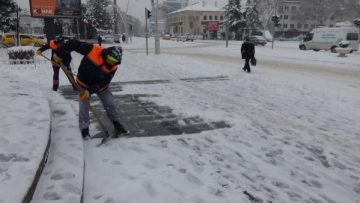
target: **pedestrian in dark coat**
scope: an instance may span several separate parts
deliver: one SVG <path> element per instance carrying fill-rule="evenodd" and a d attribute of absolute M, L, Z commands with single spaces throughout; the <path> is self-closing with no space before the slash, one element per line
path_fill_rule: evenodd
<path fill-rule="evenodd" d="M 124 32 L 122 35 L 122 41 L 124 44 L 126 40 L 126 36 Z"/>
<path fill-rule="evenodd" d="M 59 59 L 57 56 L 58 51 L 64 44 L 65 43 L 63 37 L 61 36 L 56 36 L 56 38 L 54 40 L 50 40 L 49 43 L 46 44 L 39 48 L 36 53 L 39 55 L 43 54 L 41 53 L 49 49 L 53 50 L 52 51 L 51 56 L 51 60 L 57 63 L 61 63 L 60 62 L 65 66 L 66 66 L 69 71 L 71 72 L 71 68 L 70 65 L 72 58 L 70 53 L 68 52 L 63 53 L 63 57 L 61 61 L 59 61 Z M 54 70 L 53 77 L 53 90 L 56 91 L 58 90 L 59 84 L 59 71 L 60 67 L 55 65 L 53 65 L 53 72 Z"/>
<path fill-rule="evenodd" d="M 102 44 L 103 39 L 102 38 L 99 34 L 98 37 L 99 38 L 97 38 L 99 46 L 103 45 Z"/>
<path fill-rule="evenodd" d="M 255 57 L 255 47 L 253 43 L 251 42 L 249 37 L 246 37 L 244 42 L 241 47 L 241 51 L 242 59 L 245 59 L 245 64 L 243 68 L 243 70 L 248 72 L 249 73 L 251 72 L 250 65 L 250 60 Z"/>

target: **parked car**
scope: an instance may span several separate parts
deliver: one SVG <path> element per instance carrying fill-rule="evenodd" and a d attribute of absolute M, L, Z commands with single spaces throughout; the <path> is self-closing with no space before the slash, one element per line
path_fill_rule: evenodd
<path fill-rule="evenodd" d="M 46 40 L 44 36 L 38 35 L 32 35 L 33 45 L 38 47 L 42 46 L 46 44 Z"/>
<path fill-rule="evenodd" d="M 254 45 L 260 45 L 264 46 L 268 43 L 267 42 L 264 37 L 260 36 L 257 36 L 255 35 L 250 37 L 250 42 L 254 43 Z"/>
<path fill-rule="evenodd" d="M 193 42 L 194 40 L 194 36 L 188 33 L 186 33 L 186 34 L 181 36 L 180 39 L 180 40 L 184 42 L 189 41 Z"/>
<path fill-rule="evenodd" d="M 115 43 L 120 43 L 120 38 L 121 38 L 120 34 L 113 34 L 113 39 Z"/>
<path fill-rule="evenodd" d="M 33 44 L 33 38 L 29 35 L 20 35 L 20 44 L 23 45 L 29 45 Z"/>
<path fill-rule="evenodd" d="M 103 35 L 100 37 L 102 37 L 104 45 L 105 44 L 110 44 L 114 43 L 114 36 L 112 35 Z M 119 38 L 119 43 L 120 41 L 120 36 Z"/>
<path fill-rule="evenodd" d="M 15 34 L 4 34 L 2 37 L 2 41 L 3 45 L 8 47 L 9 46 L 15 46 L 16 43 L 15 38 Z M 29 35 L 25 35 L 21 34 L 20 37 L 20 44 L 24 46 L 33 44 L 33 40 L 31 36 Z"/>
<path fill-rule="evenodd" d="M 170 40 L 171 39 L 171 35 L 169 34 L 164 34 L 162 37 L 163 40 Z"/>
<path fill-rule="evenodd" d="M 15 38 L 14 34 L 4 34 L 2 37 L 2 43 L 3 45 L 8 47 L 9 46 L 13 46 L 15 45 L 15 41 L 14 37 Z"/>
<path fill-rule="evenodd" d="M 315 28 L 309 33 L 304 36 L 303 41 L 299 45 L 299 50 L 312 50 L 316 51 L 323 50 L 329 50 L 334 53 L 336 52 L 335 48 L 339 47 L 340 42 L 345 40 L 349 42 L 349 46 L 351 49 L 351 51 L 359 51 L 359 38 L 358 29 L 354 27 L 323 27 L 321 28 Z"/>

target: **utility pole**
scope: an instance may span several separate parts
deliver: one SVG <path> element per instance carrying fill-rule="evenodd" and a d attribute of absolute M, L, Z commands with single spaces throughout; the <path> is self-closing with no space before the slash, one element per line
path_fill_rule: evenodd
<path fill-rule="evenodd" d="M 19 8 L 17 4 L 16 7 L 17 20 L 16 25 L 16 46 L 19 46 L 20 45 L 19 32 Z"/>
<path fill-rule="evenodd" d="M 229 21 L 227 18 L 226 23 L 226 28 L 224 29 L 226 29 L 225 33 L 226 43 L 226 49 L 228 47 L 229 35 Z"/>
<path fill-rule="evenodd" d="M 276 24 L 274 20 L 274 32 L 272 38 L 272 50 L 274 47 L 274 38 L 276 31 L 275 33 L 277 25 Z M 274 9 L 275 15 L 273 16 L 277 16 L 277 0 L 275 0 L 275 5 Z"/>
<path fill-rule="evenodd" d="M 228 46 L 229 32 L 229 19 L 228 14 L 226 18 L 226 22 L 225 27 L 226 25 L 225 30 L 226 28 L 225 32 L 226 44 L 226 49 Z M 226 12 L 230 11 L 229 10 L 229 8 L 230 0 L 228 2 L 227 8 L 226 6 L 227 10 Z"/>
<path fill-rule="evenodd" d="M 148 57 L 148 19 L 151 14 L 149 16 L 149 12 L 151 11 L 148 11 L 145 7 L 145 30 L 146 46 L 146 54 Z"/>
<path fill-rule="evenodd" d="M 75 38 L 80 39 L 80 31 L 79 22 L 79 18 L 77 18 L 73 20 L 76 22 L 76 35 L 77 37 Z"/>
<path fill-rule="evenodd" d="M 156 0 L 155 13 L 155 33 L 156 31 L 155 38 L 155 54 L 158 55 L 160 54 L 160 39 L 159 35 L 158 22 L 158 0 Z"/>
<path fill-rule="evenodd" d="M 114 8 L 114 13 L 115 23 L 114 30 L 115 34 L 118 34 L 118 23 L 117 8 L 117 2 L 118 1 L 114 0 L 113 4 L 114 2 L 113 10 Z"/>

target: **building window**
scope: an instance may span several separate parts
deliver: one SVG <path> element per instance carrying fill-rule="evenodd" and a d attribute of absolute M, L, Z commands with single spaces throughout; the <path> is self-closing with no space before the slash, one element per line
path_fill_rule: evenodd
<path fill-rule="evenodd" d="M 283 28 L 287 28 L 289 26 L 287 24 L 283 24 Z"/>
<path fill-rule="evenodd" d="M 283 6 L 279 6 L 279 11 L 282 12 L 283 10 Z"/>
<path fill-rule="evenodd" d="M 214 20 L 218 20 L 218 16 L 213 17 L 216 19 Z"/>
<path fill-rule="evenodd" d="M 290 24 L 290 29 L 294 29 L 295 28 L 294 24 Z"/>
<path fill-rule="evenodd" d="M 212 20 L 212 16 L 209 16 L 209 20 Z"/>
<path fill-rule="evenodd" d="M 220 20 L 222 21 L 223 20 L 223 16 L 220 16 Z"/>
<path fill-rule="evenodd" d="M 284 15 L 284 18 L 285 20 L 288 19 L 288 15 Z"/>
<path fill-rule="evenodd" d="M 203 20 L 207 20 L 207 16 L 205 16 L 204 15 Z"/>
<path fill-rule="evenodd" d="M 279 19 L 283 19 L 283 15 L 281 15 L 280 14 Z"/>
<path fill-rule="evenodd" d="M 296 11 L 296 7 L 294 6 L 292 6 L 291 10 L 292 12 Z"/>
<path fill-rule="evenodd" d="M 302 28 L 302 24 L 297 24 L 297 28 L 300 29 Z"/>
<path fill-rule="evenodd" d="M 308 24 L 304 24 L 304 29 L 308 29 Z"/>
<path fill-rule="evenodd" d="M 290 10 L 289 9 L 289 6 L 285 6 L 284 9 L 286 11 Z"/>
<path fill-rule="evenodd" d="M 189 23 L 189 28 L 192 29 L 194 28 L 194 23 L 192 22 Z"/>

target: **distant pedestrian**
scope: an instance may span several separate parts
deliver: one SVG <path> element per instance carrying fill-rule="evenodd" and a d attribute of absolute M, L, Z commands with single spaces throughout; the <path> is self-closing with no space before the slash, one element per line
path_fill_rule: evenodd
<path fill-rule="evenodd" d="M 241 47 L 241 51 L 242 59 L 245 59 L 245 63 L 243 69 L 243 70 L 248 72 L 249 73 L 251 72 L 250 65 L 250 60 L 255 60 L 255 47 L 253 43 L 251 42 L 249 37 L 246 37 L 244 42 Z"/>
<path fill-rule="evenodd" d="M 102 39 L 101 35 L 98 35 L 98 38 L 97 38 L 99 46 L 103 45 L 102 44 L 103 39 Z"/>
<path fill-rule="evenodd" d="M 124 44 L 126 40 L 126 36 L 124 32 L 122 35 L 122 41 Z"/>

